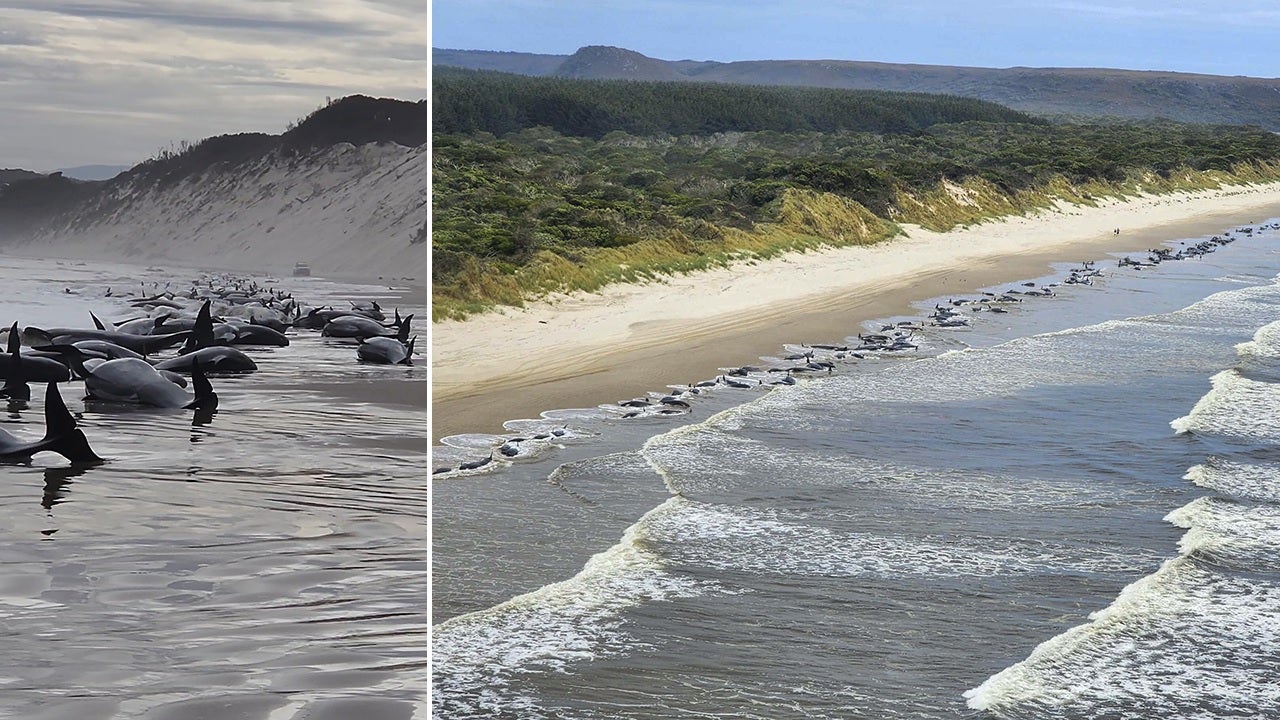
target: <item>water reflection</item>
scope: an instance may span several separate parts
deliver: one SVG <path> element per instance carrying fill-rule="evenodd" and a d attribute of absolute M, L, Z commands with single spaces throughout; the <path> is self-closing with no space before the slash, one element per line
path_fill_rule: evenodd
<path fill-rule="evenodd" d="M 199 428 L 205 426 L 210 425 L 217 413 L 217 409 L 211 409 L 201 408 L 194 411 L 192 422 L 193 431 L 191 437 L 191 442 L 196 443 L 200 442 L 206 433 L 196 431 L 195 428 Z"/>

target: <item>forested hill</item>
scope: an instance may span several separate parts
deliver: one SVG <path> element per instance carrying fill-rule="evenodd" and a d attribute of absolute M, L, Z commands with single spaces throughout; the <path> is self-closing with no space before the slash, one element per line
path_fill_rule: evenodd
<path fill-rule="evenodd" d="M 1029 113 L 1082 118 L 1112 117 L 1146 119 L 1163 118 L 1186 122 L 1257 125 L 1280 132 L 1280 79 L 1095 68 L 985 68 L 883 63 L 840 60 L 781 60 L 726 62 L 654 59 L 623 48 L 587 46 L 570 55 L 546 55 L 484 51 L 433 49 L 433 65 L 438 73 L 443 66 L 491 70 L 527 75 L 601 79 L 676 80 L 691 82 L 822 87 L 950 94 L 987 100 Z"/>
<path fill-rule="evenodd" d="M 456 317 L 550 292 L 593 290 L 609 282 L 632 281 L 796 249 L 876 242 L 892 236 L 901 222 L 939 230 L 1054 206 L 1057 201 L 1091 203 L 1099 197 L 1202 188 L 1280 178 L 1280 135 L 1255 126 L 1212 126 L 1168 122 L 1057 124 L 974 98 L 883 92 L 636 80 L 580 80 L 449 69 L 433 76 L 432 208 L 433 311 L 437 317 Z M 638 75 L 652 70 L 637 62 Z"/>
<path fill-rule="evenodd" d="M 1033 117 L 990 102 L 963 97 L 889 92 L 620 80 L 578 80 L 559 78 L 539 78 L 503 73 L 441 68 L 433 76 L 433 104 L 434 132 L 441 133 L 491 132 L 498 135 L 538 126 L 547 126 L 563 134 L 598 138 L 616 130 L 639 135 L 659 134 L 682 135 L 737 131 L 795 131 L 904 133 L 936 125 L 970 121 L 1036 123 Z"/>

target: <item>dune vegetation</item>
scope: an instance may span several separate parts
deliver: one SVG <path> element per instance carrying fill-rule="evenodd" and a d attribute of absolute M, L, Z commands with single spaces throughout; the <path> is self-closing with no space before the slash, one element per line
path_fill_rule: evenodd
<path fill-rule="evenodd" d="M 1210 188 L 1235 183 L 1280 180 L 1280 137 L 1257 127 L 1192 125 L 1167 122 L 1132 124 L 1053 124 L 990 103 L 947 96 L 814 89 L 528 78 L 484 72 L 454 71 L 433 80 L 433 303 L 435 319 L 455 318 L 556 293 L 595 290 L 613 282 L 634 282 L 787 252 L 883 241 L 900 232 L 899 224 L 914 224 L 938 231 L 1051 207 L 1058 202 L 1092 204 L 1103 198 Z"/>

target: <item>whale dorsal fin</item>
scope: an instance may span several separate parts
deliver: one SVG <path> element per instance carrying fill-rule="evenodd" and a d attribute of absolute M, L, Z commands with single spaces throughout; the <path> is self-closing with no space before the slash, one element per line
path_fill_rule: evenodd
<path fill-rule="evenodd" d="M 193 360 L 192 371 L 192 385 L 195 396 L 194 400 L 184 407 L 188 409 L 207 410 L 217 409 L 218 397 L 208 379 L 198 358 Z"/>
<path fill-rule="evenodd" d="M 58 390 L 56 383 L 51 382 L 47 385 L 44 408 L 45 412 L 46 432 L 41 444 L 48 450 L 59 454 L 72 462 L 103 462 L 101 458 L 94 453 L 83 433 L 78 428 L 75 419 L 68 410 Z"/>
<path fill-rule="evenodd" d="M 22 366 L 22 358 L 20 352 L 20 339 L 18 329 L 18 324 L 15 320 L 9 332 L 8 343 L 8 351 L 12 358 L 4 385 L 0 389 L 0 396 L 16 400 L 26 401 L 30 399 L 30 392 Z"/>

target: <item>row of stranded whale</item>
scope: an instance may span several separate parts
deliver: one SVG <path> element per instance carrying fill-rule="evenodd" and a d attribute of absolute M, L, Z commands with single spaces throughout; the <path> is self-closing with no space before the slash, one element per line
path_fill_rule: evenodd
<path fill-rule="evenodd" d="M 209 377 L 255 373 L 259 368 L 247 350 L 288 347 L 291 333 L 318 330 L 321 337 L 356 343 L 357 362 L 412 366 L 416 338 L 410 336 L 413 314 L 401 318 L 398 308 L 389 321 L 377 302 L 349 302 L 350 308 L 310 307 L 282 290 L 261 287 L 253 280 L 228 276 L 203 276 L 180 294 L 154 287 L 155 292 L 138 294 L 128 303 L 138 316 L 114 324 L 89 312 L 94 327 L 21 327 L 17 321 L 0 333 L 0 345 L 7 349 L 0 357 L 0 398 L 7 398 L 10 411 L 20 411 L 31 398 L 30 383 L 44 384 L 45 434 L 40 438 L 26 441 L 0 428 L 0 463 L 25 463 L 41 452 L 57 453 L 73 463 L 101 462 L 64 403 L 58 384 L 83 381 L 86 403 L 109 403 L 194 411 L 194 424 L 208 423 L 219 402 Z M 108 287 L 105 297 L 123 297 Z"/>
<path fill-rule="evenodd" d="M 622 419 L 661 415 L 682 415 L 692 411 L 691 397 L 718 388 L 747 389 L 796 384 L 797 378 L 812 374 L 831 374 L 842 364 L 860 360 L 900 357 L 907 351 L 917 351 L 920 341 L 917 335 L 933 328 L 968 328 L 979 312 L 998 314 L 1009 312 L 1009 307 L 1029 299 L 1055 297 L 1055 290 L 1065 285 L 1091 285 L 1105 274 L 1093 261 L 1084 261 L 1080 266 L 1071 268 L 1061 281 L 1039 285 L 1031 281 L 1001 292 L 982 291 L 977 298 L 954 298 L 937 304 L 924 319 L 903 321 L 881 326 L 878 332 L 861 333 L 840 344 L 805 344 L 787 347 L 788 354 L 779 358 L 761 358 L 770 362 L 765 366 L 747 365 L 723 369 L 715 379 L 668 387 L 668 391 L 599 406 L 603 410 Z M 1257 231 L 1280 229 L 1280 223 L 1243 227 L 1190 244 L 1184 240 L 1177 249 L 1166 247 L 1149 249 L 1146 258 L 1136 259 L 1126 256 L 1118 260 L 1117 267 L 1138 270 L 1155 266 L 1163 262 L 1202 257 L 1236 240 L 1237 236 L 1250 237 Z M 538 446 L 572 434 L 567 426 L 532 434 L 507 437 L 488 447 L 488 453 L 450 466 L 434 468 L 433 474 L 478 470 L 489 467 L 496 462 L 533 454 Z"/>

